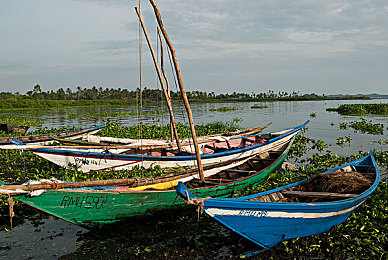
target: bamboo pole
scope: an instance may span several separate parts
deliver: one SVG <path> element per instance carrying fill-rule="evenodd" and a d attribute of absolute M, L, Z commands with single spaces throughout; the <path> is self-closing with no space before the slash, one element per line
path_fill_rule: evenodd
<path fill-rule="evenodd" d="M 163 75 L 164 78 L 166 82 L 168 97 L 169 95 L 170 99 L 171 101 L 170 86 L 169 81 L 166 75 L 164 67 L 164 59 L 163 48 L 164 50 L 163 42 L 161 36 L 159 27 L 157 27 L 158 37 L 160 42 L 161 50 L 161 68 Z M 171 141 L 173 141 L 173 127 L 171 119 L 170 121 L 170 129 Z"/>
<path fill-rule="evenodd" d="M 193 120 L 192 113 L 184 87 L 182 78 L 175 50 L 163 24 L 160 13 L 156 4 L 154 0 L 149 0 L 154 10 L 154 12 L 160 28 L 166 41 L 173 58 L 173 61 L 178 80 L 178 82 L 181 93 L 189 119 L 190 126 L 195 149 L 196 153 L 196 157 L 198 164 L 199 174 L 202 181 L 204 179 L 203 170 L 199 149 L 197 141 L 195 129 Z"/>
<path fill-rule="evenodd" d="M 175 137 L 177 145 L 179 151 L 181 151 L 181 144 L 180 144 L 178 135 L 176 127 L 170 98 L 166 90 L 165 86 L 160 69 L 159 68 L 157 60 L 151 43 L 144 23 L 139 10 L 136 6 L 135 9 L 138 16 L 146 38 L 149 48 L 151 52 L 154 64 L 157 71 L 158 77 L 161 84 L 166 101 L 167 105 L 170 115 L 170 120 L 172 123 Z"/>

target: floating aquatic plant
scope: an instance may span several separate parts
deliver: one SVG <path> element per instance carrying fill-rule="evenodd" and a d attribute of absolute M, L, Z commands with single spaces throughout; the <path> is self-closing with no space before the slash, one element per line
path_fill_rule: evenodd
<path fill-rule="evenodd" d="M 221 108 L 213 109 L 209 109 L 209 111 L 214 112 L 225 112 L 234 111 L 241 110 L 244 108 L 232 107 L 219 107 Z"/>
<path fill-rule="evenodd" d="M 359 115 L 372 114 L 387 115 L 388 113 L 388 103 L 380 103 L 376 104 L 343 104 L 341 105 L 337 108 L 327 108 L 326 111 L 333 112 L 337 112 L 342 115 Z"/>
<path fill-rule="evenodd" d="M 270 108 L 266 105 L 263 105 L 253 104 L 255 105 L 251 106 L 251 109 L 259 109 Z"/>

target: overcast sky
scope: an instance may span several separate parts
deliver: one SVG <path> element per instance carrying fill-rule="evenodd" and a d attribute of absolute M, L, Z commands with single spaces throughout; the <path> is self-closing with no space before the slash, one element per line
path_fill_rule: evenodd
<path fill-rule="evenodd" d="M 319 1 L 305 0 L 282 1 L 263 0 L 158 0 L 158 4 L 165 26 L 176 49 L 186 91 L 198 90 L 219 93 L 280 91 L 325 94 L 388 93 L 388 1 L 384 0 L 323 0 Z M 38 83 L 44 91 L 80 87 L 126 88 L 133 91 L 136 87 L 138 71 L 137 66 L 137 19 L 134 7 L 138 1 L 89 0 L 20 0 L 16 1 L 0 0 L 0 91 L 25 93 Z M 142 49 L 143 75 L 143 87 L 156 88 L 156 76 L 148 49 L 145 44 Z M 155 37 L 156 33 L 155 20 L 150 4 L 144 0 L 141 4 L 142 15 L 156 50 Z"/>

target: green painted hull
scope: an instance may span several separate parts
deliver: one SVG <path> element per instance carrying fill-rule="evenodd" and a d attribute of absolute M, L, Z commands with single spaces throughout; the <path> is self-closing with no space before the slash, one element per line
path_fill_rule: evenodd
<path fill-rule="evenodd" d="M 31 206 L 77 225 L 88 228 L 99 227 L 105 224 L 111 224 L 125 219 L 131 217 L 137 216 L 150 215 L 156 212 L 179 207 L 184 205 L 183 201 L 178 197 L 174 188 L 173 190 L 151 191 L 132 191 L 128 192 L 110 191 L 70 190 L 48 190 L 36 197 L 16 196 L 14 198 Z M 274 170 L 281 165 L 289 151 L 289 147 L 271 166 L 249 177 L 238 179 L 232 183 L 224 184 L 202 188 L 192 189 L 193 194 L 198 197 L 229 197 L 234 190 L 240 190 L 250 186 L 260 184 Z"/>

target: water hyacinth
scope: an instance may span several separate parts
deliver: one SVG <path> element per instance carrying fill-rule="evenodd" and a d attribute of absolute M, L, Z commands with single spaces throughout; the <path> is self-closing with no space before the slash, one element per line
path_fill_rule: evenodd
<path fill-rule="evenodd" d="M 342 115 L 359 115 L 372 114 L 387 115 L 388 113 L 388 103 L 381 103 L 377 104 L 343 104 L 341 105 L 337 108 L 327 108 L 326 111 L 335 112 L 337 112 Z"/>
<path fill-rule="evenodd" d="M 139 114 L 140 113 L 135 112 L 105 112 L 101 113 L 80 113 L 82 114 L 68 113 L 67 116 L 69 118 L 90 118 L 109 117 L 118 117 L 131 116 L 135 116 Z M 159 115 L 168 113 L 168 111 L 159 110 L 156 110 L 152 111 L 147 111 L 141 112 L 142 115 Z"/>
<path fill-rule="evenodd" d="M 100 231 L 92 231 L 79 237 L 80 245 L 76 252 L 68 256 L 69 259 L 82 258 L 98 254 L 99 257 L 108 259 L 134 257 L 141 258 L 168 258 L 174 256 L 188 258 L 201 255 L 211 257 L 220 255 L 220 248 L 226 248 L 225 256 L 235 256 L 255 248 L 250 242 L 219 226 L 204 215 L 198 216 L 192 210 L 162 215 L 157 218 L 143 218 L 138 222 L 132 222 Z M 385 224 L 388 206 L 385 197 L 388 191 L 387 181 L 383 180 L 376 191 L 359 210 L 354 213 L 347 221 L 325 233 L 313 236 L 286 241 L 253 259 L 299 259 L 306 258 L 335 259 L 363 258 L 386 259 L 386 253 L 388 228 Z M 338 155 L 327 149 L 327 145 L 320 139 L 316 140 L 306 136 L 306 131 L 296 137 L 288 159 L 291 162 L 298 162 L 295 169 L 286 168 L 273 172 L 265 183 L 234 194 L 235 197 L 267 190 L 298 181 L 365 155 L 367 151 L 347 157 Z M 91 180 L 96 179 L 151 176 L 165 174 L 164 170 L 156 166 L 148 170 L 139 167 L 131 171 L 108 171 L 85 174 L 74 169 L 70 170 L 63 169 L 25 151 L 26 171 L 26 179 L 55 178 L 67 180 Z M 0 178 L 8 182 L 22 182 L 24 173 L 23 168 L 23 153 L 19 151 L 1 151 L 0 161 L 1 165 Z M 15 201 L 14 225 L 18 225 L 27 219 L 37 226 L 47 215 Z M 107 128 L 99 135 L 110 136 L 118 135 L 133 138 L 138 135 L 138 127 L 128 127 L 115 123 L 109 123 Z M 232 131 L 239 127 L 232 123 L 214 123 L 200 126 L 196 129 L 203 135 L 228 131 Z M 161 138 L 169 134 L 169 126 L 143 126 L 146 130 L 143 137 L 151 138 L 156 135 Z M 1 229 L 9 228 L 8 206 L 6 198 L 1 198 L 0 203 Z M 388 151 L 374 151 L 373 153 L 380 167 L 386 172 L 388 168 Z M 182 137 L 191 135 L 187 125 L 182 125 L 179 131 Z M 315 153 L 307 157 L 307 151 Z M 179 167 L 170 171 L 180 171 Z M 144 228 L 138 229 L 142 222 Z M 53 129 L 45 129 L 49 132 Z"/>

